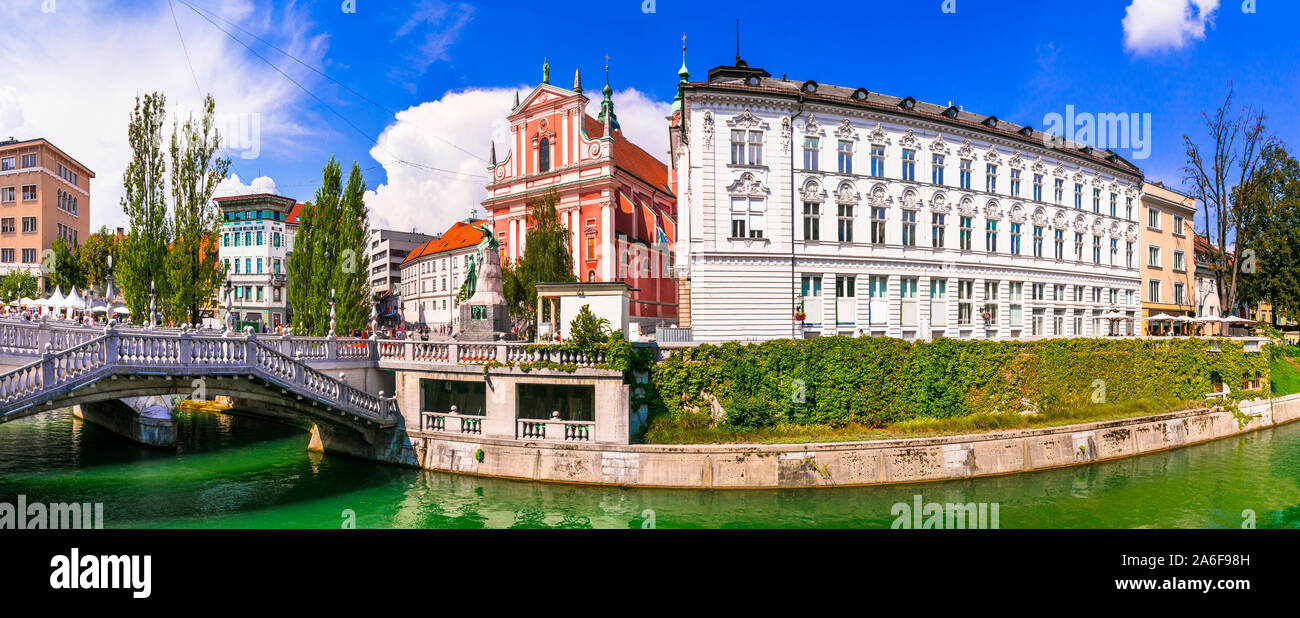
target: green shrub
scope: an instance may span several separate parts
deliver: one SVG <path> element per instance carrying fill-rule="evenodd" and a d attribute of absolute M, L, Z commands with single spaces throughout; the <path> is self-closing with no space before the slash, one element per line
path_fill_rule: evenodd
<path fill-rule="evenodd" d="M 609 334 L 610 324 L 608 319 L 598 317 L 592 313 L 588 305 L 584 304 L 570 325 L 570 334 L 568 343 L 581 347 L 585 347 L 607 342 Z"/>

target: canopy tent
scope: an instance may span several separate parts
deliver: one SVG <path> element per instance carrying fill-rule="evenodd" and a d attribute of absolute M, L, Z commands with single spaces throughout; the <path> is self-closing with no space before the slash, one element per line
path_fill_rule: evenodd
<path fill-rule="evenodd" d="M 68 295 L 64 298 L 62 306 L 72 309 L 85 309 L 87 305 L 86 301 L 78 294 L 76 289 L 74 286 Z"/>
<path fill-rule="evenodd" d="M 127 315 L 131 314 L 131 310 L 124 305 L 119 305 L 112 310 L 115 315 Z"/>
<path fill-rule="evenodd" d="M 56 291 L 49 297 L 36 303 L 42 306 L 54 308 L 62 306 L 64 298 L 60 288 L 56 288 Z"/>

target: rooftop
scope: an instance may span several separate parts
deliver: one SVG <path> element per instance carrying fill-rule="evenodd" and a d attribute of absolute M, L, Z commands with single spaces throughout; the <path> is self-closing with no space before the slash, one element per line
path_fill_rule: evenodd
<path fill-rule="evenodd" d="M 26 140 L 18 140 L 10 136 L 7 140 L 0 141 L 0 150 L 13 149 L 25 146 L 37 145 L 44 144 L 77 165 L 82 168 L 89 178 L 95 178 L 95 174 L 91 169 L 63 151 L 48 140 L 44 138 L 38 138 Z"/>
<path fill-rule="evenodd" d="M 478 244 L 483 238 L 482 234 L 475 226 L 483 224 L 484 220 L 480 220 L 469 223 L 458 221 L 439 237 L 428 241 L 411 251 L 402 264 L 410 263 L 421 258 L 474 246 Z"/>

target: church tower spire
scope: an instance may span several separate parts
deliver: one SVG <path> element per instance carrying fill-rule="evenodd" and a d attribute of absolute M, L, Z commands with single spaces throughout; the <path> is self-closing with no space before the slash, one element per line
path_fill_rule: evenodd
<path fill-rule="evenodd" d="M 573 91 L 580 94 L 583 92 L 581 81 L 580 73 L 580 69 L 575 69 L 575 71 Z"/>
<path fill-rule="evenodd" d="M 678 72 L 679 80 L 677 92 L 672 107 L 672 111 L 679 111 L 682 107 L 682 88 L 688 83 L 689 77 L 689 72 L 686 65 L 686 42 L 687 36 L 683 32 L 682 43 L 682 64 Z"/>
<path fill-rule="evenodd" d="M 609 57 L 607 53 L 605 57 L 606 61 L 605 70 L 605 85 L 602 90 L 603 98 L 601 105 L 601 111 L 597 118 L 605 125 L 605 137 L 612 137 L 612 131 L 616 130 L 621 131 L 614 109 L 612 98 L 613 91 L 610 85 L 609 78 Z"/>

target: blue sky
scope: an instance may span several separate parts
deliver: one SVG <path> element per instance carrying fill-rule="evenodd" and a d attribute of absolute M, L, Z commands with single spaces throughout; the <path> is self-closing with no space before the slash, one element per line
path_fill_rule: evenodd
<path fill-rule="evenodd" d="M 731 63 L 735 53 L 734 19 L 741 18 L 741 56 L 772 73 L 947 104 L 1042 128 L 1046 113 L 1064 113 L 1068 104 L 1083 112 L 1151 114 L 1151 157 L 1136 162 L 1150 178 L 1181 185 L 1182 134 L 1201 135 L 1200 111 L 1219 105 L 1232 80 L 1240 103 L 1267 111 L 1272 132 L 1288 143 L 1300 142 L 1297 120 L 1289 114 L 1300 96 L 1300 50 L 1289 28 L 1300 21 L 1300 3 L 1279 1 L 1129 0 L 998 2 L 983 0 L 721 3 L 626 0 L 575 3 L 330 0 L 288 2 L 260 0 L 56 0 L 55 11 L 45 13 L 43 0 L 8 0 L 0 8 L 0 19 L 29 23 L 28 36 L 0 38 L 0 136 L 46 137 L 93 169 L 92 224 L 122 225 L 120 174 L 128 156 L 125 118 L 135 94 L 162 89 L 179 112 L 196 108 L 200 92 L 214 92 L 229 136 L 235 135 L 234 168 L 240 178 L 224 190 L 270 189 L 304 200 L 311 198 L 324 161 L 331 155 L 364 168 L 376 223 L 436 233 L 480 201 L 489 141 L 495 139 L 503 156 L 509 100 L 540 80 L 543 57 L 550 59 L 552 82 L 568 86 L 577 67 L 590 96 L 599 98 L 605 54 L 609 54 L 616 106 L 626 133 L 660 157 L 666 145 L 666 115 L 681 58 L 681 36 L 687 34 L 687 64 L 697 80 L 712 66 Z M 235 42 L 216 26 L 227 29 L 248 46 Z"/>

